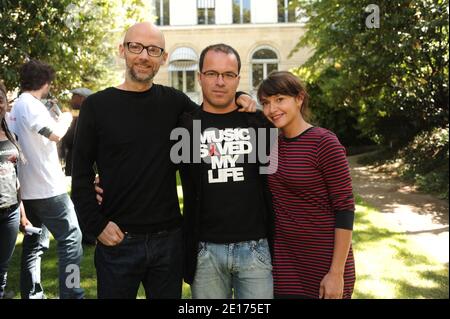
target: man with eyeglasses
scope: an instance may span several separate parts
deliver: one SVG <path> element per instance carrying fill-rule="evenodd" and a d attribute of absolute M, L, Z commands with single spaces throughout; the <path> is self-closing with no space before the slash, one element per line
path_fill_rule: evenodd
<path fill-rule="evenodd" d="M 80 112 L 75 139 L 72 174 L 72 196 L 77 210 L 86 227 L 86 231 L 93 234 L 98 240 L 95 255 L 98 298 L 136 298 L 139 286 L 143 284 L 147 298 L 180 298 L 182 289 L 182 217 L 180 212 L 176 187 L 176 166 L 170 161 L 170 150 L 173 143 L 170 139 L 170 133 L 177 125 L 178 118 L 184 112 L 199 107 L 183 93 L 172 88 L 153 83 L 153 78 L 167 59 L 164 36 L 156 26 L 146 22 L 136 24 L 127 30 L 123 42 L 119 48 L 120 56 L 125 60 L 126 68 L 125 81 L 116 87 L 111 87 L 89 96 L 84 102 Z M 98 205 L 92 183 L 94 179 L 94 163 L 100 177 L 103 190 L 103 205 Z"/>
<path fill-rule="evenodd" d="M 193 139 L 199 139 L 200 148 L 191 145 L 191 159 L 182 165 L 180 172 L 183 188 L 184 203 L 186 264 L 184 277 L 185 281 L 191 285 L 192 297 L 196 299 L 228 299 L 234 297 L 238 299 L 273 299 L 273 284 L 271 258 L 268 239 L 272 235 L 273 217 L 270 195 L 265 179 L 265 175 L 260 174 L 260 162 L 251 160 L 253 152 L 257 152 L 257 139 L 260 138 L 258 128 L 270 129 L 271 125 L 260 111 L 255 113 L 239 113 L 234 98 L 239 83 L 241 63 L 239 55 L 233 48 L 225 44 L 216 44 L 203 49 L 200 57 L 198 78 L 203 94 L 203 103 L 201 108 L 183 114 L 180 120 L 182 127 L 188 129 Z M 194 127 L 196 120 L 200 120 L 201 129 L 196 131 Z M 197 154 L 201 159 L 200 163 L 195 163 L 194 159 Z M 251 128 L 258 132 L 255 136 L 250 133 Z"/>

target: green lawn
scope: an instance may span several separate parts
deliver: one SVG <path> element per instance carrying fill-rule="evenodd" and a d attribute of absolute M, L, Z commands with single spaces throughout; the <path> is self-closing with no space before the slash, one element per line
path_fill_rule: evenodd
<path fill-rule="evenodd" d="M 48 298 L 55 298 L 58 296 L 57 263 L 56 241 L 52 240 L 50 244 L 50 249 L 44 255 L 42 262 L 42 279 L 45 292 Z M 81 272 L 82 280 L 81 284 L 85 291 L 86 298 L 91 299 L 96 299 L 96 274 L 93 262 L 94 256 L 94 247 L 90 246 L 84 246 L 84 255 L 81 267 Z M 12 291 L 16 293 L 15 299 L 20 297 L 19 288 L 19 273 L 20 263 L 21 243 L 23 236 L 19 235 L 10 269 L 8 273 L 8 284 L 7 291 Z M 189 285 L 185 284 L 183 286 L 183 298 L 190 298 L 190 292 Z M 145 298 L 145 294 L 142 285 L 137 298 Z"/>
<path fill-rule="evenodd" d="M 425 251 L 419 248 L 398 229 L 388 223 L 384 215 L 369 207 L 357 198 L 355 229 L 353 239 L 356 263 L 357 280 L 353 298 L 385 298 L 389 299 L 398 298 L 424 298 L 428 299 L 449 298 L 449 267 L 448 263 L 443 264 L 432 257 Z"/>
<path fill-rule="evenodd" d="M 428 256 L 426 252 L 420 250 L 403 234 L 388 224 L 383 215 L 370 208 L 358 199 L 354 236 L 353 238 L 356 263 L 357 277 L 354 298 L 449 298 L 448 282 L 449 278 L 448 269 L 448 263 L 442 264 Z M 49 298 L 57 298 L 57 267 L 56 242 L 52 240 L 50 250 L 45 254 L 42 263 L 42 276 L 45 292 Z M 84 256 L 81 270 L 82 278 L 82 286 L 85 290 L 87 298 L 96 298 L 96 279 L 93 258 L 94 251 L 93 247 L 85 247 Z M 19 272 L 21 245 L 22 236 L 19 236 L 8 277 L 8 290 L 16 292 L 16 298 L 19 298 Z M 183 289 L 183 298 L 190 298 L 190 290 L 188 285 L 184 284 Z M 145 298 L 142 288 L 139 293 L 139 298 Z"/>

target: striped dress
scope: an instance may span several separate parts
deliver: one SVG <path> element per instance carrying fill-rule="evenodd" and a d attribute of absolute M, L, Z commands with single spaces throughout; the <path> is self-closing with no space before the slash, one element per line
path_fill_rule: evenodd
<path fill-rule="evenodd" d="M 273 202 L 275 213 L 275 227 L 273 263 L 274 291 L 276 295 L 288 297 L 297 297 L 318 298 L 320 283 L 329 270 L 333 258 L 335 225 L 336 213 L 347 211 L 354 211 L 354 202 L 349 169 L 345 154 L 345 150 L 333 133 L 325 129 L 317 127 L 313 127 L 305 131 L 301 135 L 291 139 L 280 136 L 278 140 L 278 152 L 272 152 L 271 162 L 278 165 L 276 171 L 269 176 L 269 186 L 273 196 Z M 346 263 L 344 275 L 344 298 L 351 298 L 355 280 L 354 261 L 351 247 Z"/>

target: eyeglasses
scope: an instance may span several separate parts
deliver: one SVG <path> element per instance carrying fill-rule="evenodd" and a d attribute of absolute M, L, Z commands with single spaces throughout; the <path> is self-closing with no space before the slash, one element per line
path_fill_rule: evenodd
<path fill-rule="evenodd" d="M 154 45 L 144 46 L 143 44 L 136 42 L 126 42 L 125 44 L 130 52 L 136 54 L 140 54 L 145 48 L 146 50 L 148 55 L 154 57 L 159 57 L 163 54 L 164 50 L 164 49 Z"/>
<path fill-rule="evenodd" d="M 239 75 L 233 72 L 227 72 L 221 73 L 214 71 L 207 71 L 203 72 L 200 72 L 209 80 L 216 80 L 220 77 L 218 76 L 222 76 L 223 80 L 226 81 L 232 81 L 236 79 Z"/>

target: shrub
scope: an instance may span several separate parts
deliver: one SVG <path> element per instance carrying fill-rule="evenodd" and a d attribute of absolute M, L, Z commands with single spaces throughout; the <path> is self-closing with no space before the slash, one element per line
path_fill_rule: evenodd
<path fill-rule="evenodd" d="M 406 178 L 414 181 L 420 189 L 427 192 L 436 193 L 441 196 L 448 199 L 449 187 L 449 126 L 445 128 L 436 128 L 429 132 L 424 132 L 416 136 L 412 142 L 402 149 L 398 153 L 404 165 L 401 166 L 401 175 Z"/>

